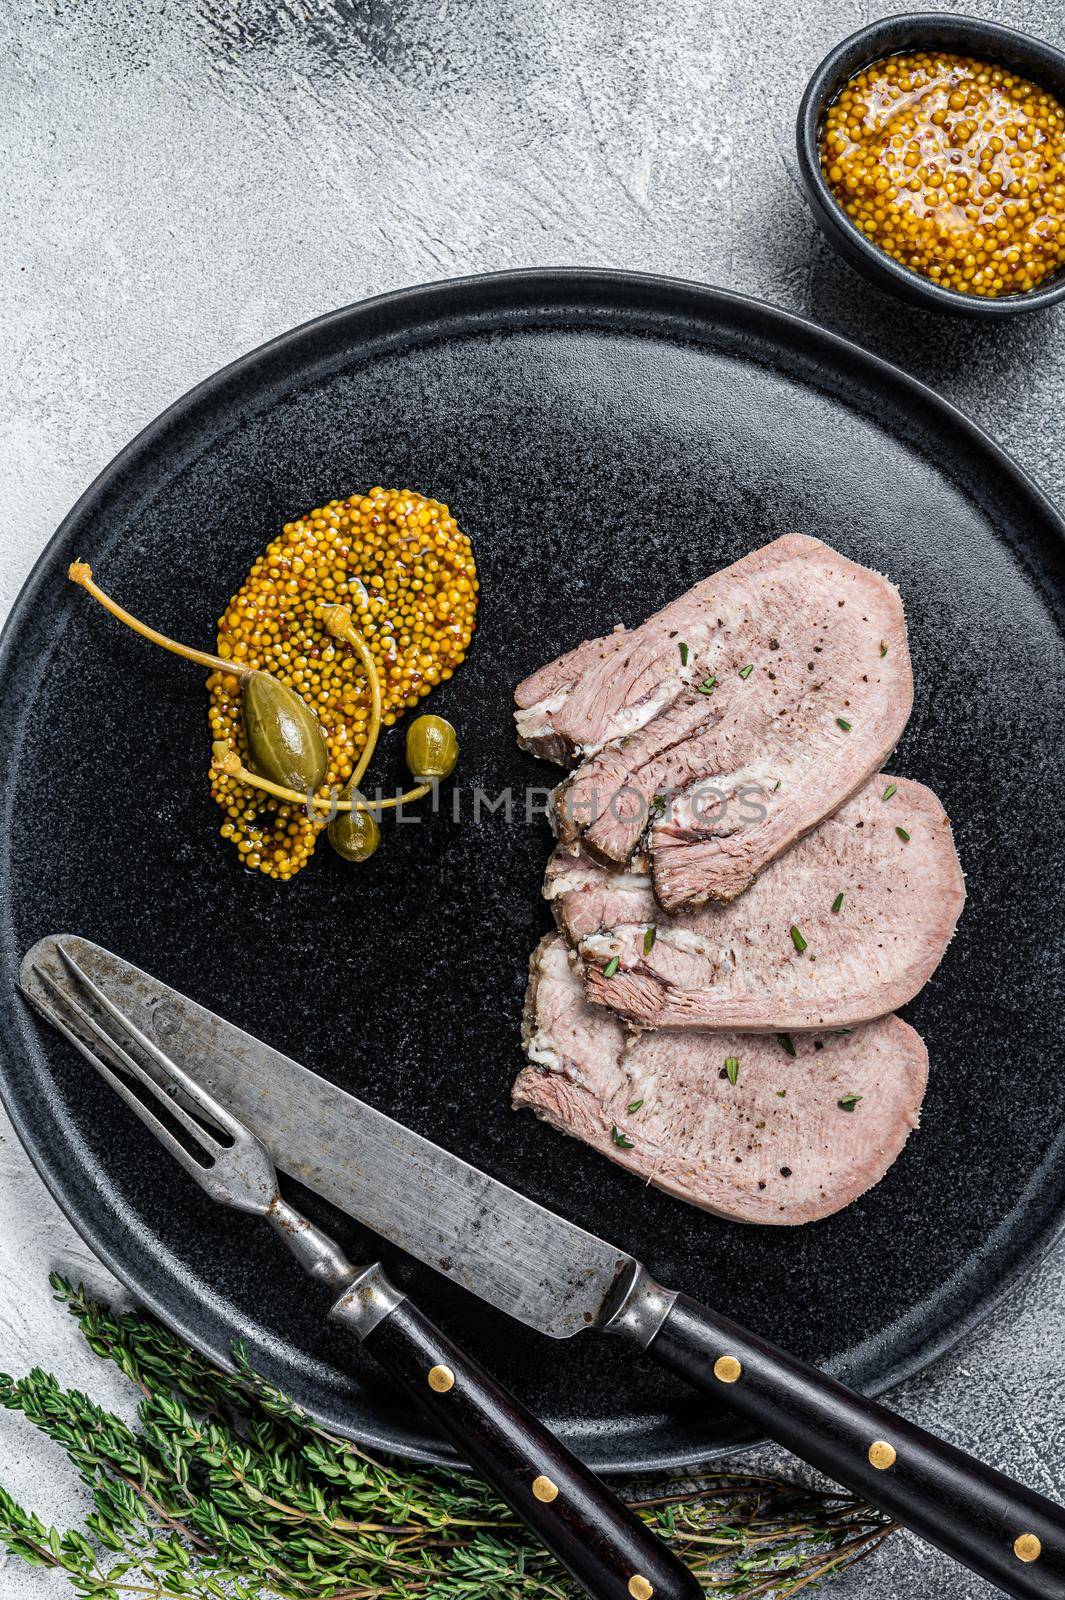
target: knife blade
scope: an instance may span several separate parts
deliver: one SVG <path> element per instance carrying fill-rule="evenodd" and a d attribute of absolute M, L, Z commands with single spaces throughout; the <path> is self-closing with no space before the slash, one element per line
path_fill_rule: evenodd
<path fill-rule="evenodd" d="M 659 1284 L 636 1258 L 563 1219 L 377 1111 L 106 950 L 72 934 L 41 939 L 25 956 L 19 979 L 25 995 L 50 1022 L 54 1015 L 32 967 L 54 970 L 58 938 L 121 1009 L 254 1130 L 287 1172 L 397 1245 L 529 1326 L 560 1339 L 593 1327 L 619 1336 L 698 1389 L 727 1404 L 791 1450 L 1018 1600 L 1065 1600 L 1065 1511 L 1047 1499 L 813 1368 L 716 1311 Z"/>
<path fill-rule="evenodd" d="M 116 955 L 77 935 L 63 934 L 42 938 L 25 954 L 19 976 L 24 995 L 51 1022 L 53 1002 L 33 970 L 36 965 L 59 980 L 64 974 L 56 946 L 59 939 L 116 1005 L 218 1098 L 267 1145 L 280 1169 L 384 1238 L 518 1320 L 554 1338 L 568 1338 L 601 1320 L 606 1306 L 637 1270 L 633 1257 L 558 1216 L 424 1138 Z"/>

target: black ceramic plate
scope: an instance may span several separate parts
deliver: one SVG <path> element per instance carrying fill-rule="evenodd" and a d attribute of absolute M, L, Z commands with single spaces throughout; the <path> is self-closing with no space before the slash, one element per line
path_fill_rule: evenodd
<path fill-rule="evenodd" d="M 66 520 L 23 592 L 4 640 L 0 737 L 5 751 L 2 964 L 3 1093 L 20 1135 L 58 1199 L 97 1253 L 175 1328 L 220 1360 L 240 1333 L 259 1364 L 329 1426 L 406 1454 L 444 1458 L 444 1449 L 375 1371 L 322 1326 L 318 1296 L 258 1222 L 215 1211 L 75 1055 L 25 1011 L 13 992 L 19 955 L 42 933 L 69 928 L 107 945 L 495 1174 L 643 1257 L 657 1274 L 872 1392 L 915 1372 L 982 1314 L 1057 1232 L 1063 1199 L 1061 796 L 1065 788 L 1062 526 L 1044 498 L 987 438 L 922 386 L 836 337 L 756 302 L 680 283 L 607 273 L 512 274 L 404 292 L 330 315 L 237 362 L 171 408 L 106 470 Z M 815 533 L 899 583 L 910 619 L 916 707 L 891 769 L 932 784 L 952 815 L 971 896 L 955 943 L 909 1015 L 930 1046 L 931 1080 L 921 1128 L 882 1184 L 842 1214 L 797 1231 L 735 1227 L 654 1192 L 590 1151 L 509 1110 L 527 957 L 550 918 L 538 895 L 550 834 L 520 798 L 555 775 L 514 746 L 510 692 L 519 677 L 578 639 L 640 618 L 715 568 L 789 529 Z M 468 664 L 429 702 L 462 730 L 460 813 L 393 831 L 371 864 L 352 870 L 326 849 L 287 887 L 239 870 L 206 789 L 205 689 L 197 671 L 141 643 L 63 582 L 68 559 L 83 554 L 123 603 L 181 639 L 210 646 L 215 618 L 262 546 L 293 513 L 372 483 L 412 485 L 447 502 L 474 541 L 484 583 L 480 626 Z M 744 1437 L 729 1417 L 603 1339 L 542 1339 L 387 1250 L 390 1267 L 584 1456 L 606 1470 L 708 1459 Z M 473 813 L 475 787 L 492 797 L 512 786 L 514 813 Z M 376 767 L 391 782 L 402 765 L 394 732 Z"/>

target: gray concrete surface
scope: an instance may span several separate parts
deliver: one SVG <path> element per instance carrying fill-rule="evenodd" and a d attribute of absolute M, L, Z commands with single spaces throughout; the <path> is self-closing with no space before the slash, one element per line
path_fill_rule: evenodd
<path fill-rule="evenodd" d="M 236 4 L 220 0 L 3 0 L 0 4 L 0 121 L 4 158 L 0 221 L 0 273 L 5 305 L 0 357 L 0 616 L 62 515 L 100 466 L 167 403 L 228 359 L 312 315 L 387 288 L 455 274 L 530 264 L 603 264 L 661 271 L 724 284 L 808 314 L 913 370 L 989 427 L 1060 502 L 1065 500 L 1065 311 L 993 329 L 904 311 L 845 271 L 818 237 L 799 192 L 792 149 L 794 113 L 805 77 L 833 42 L 887 8 L 840 0 L 802 8 L 745 0 L 577 0 L 284 1 Z M 903 1411 L 1055 1496 L 1065 1495 L 1065 1250 L 1060 1250 L 949 1358 L 894 1397 Z M 37 1360 L 106 1398 L 125 1395 L 48 1301 L 45 1271 L 55 1264 L 106 1289 L 108 1281 L 51 1202 L 7 1128 L 0 1129 L 0 1367 L 19 1370 Z M 901 1537 L 829 1592 L 878 1600 L 976 1600 L 990 1589 Z M 83 1502 L 59 1454 L 6 1414 L 0 1417 L 0 1478 L 43 1513 L 67 1521 Z M 1065 26 L 1056 0 L 972 0 L 984 12 L 1062 43 Z M 0 1561 L 2 1600 L 32 1600 L 60 1592 L 57 1579 Z"/>

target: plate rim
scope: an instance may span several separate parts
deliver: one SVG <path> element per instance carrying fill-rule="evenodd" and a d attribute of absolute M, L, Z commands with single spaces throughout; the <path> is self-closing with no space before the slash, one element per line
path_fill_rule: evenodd
<path fill-rule="evenodd" d="M 850 338 L 797 313 L 736 291 L 674 276 L 597 267 L 528 267 L 435 280 L 387 291 L 315 316 L 265 341 L 215 370 L 171 402 L 129 440 L 87 485 L 46 542 L 17 593 L 0 632 L 0 731 L 11 727 L 13 708 L 7 695 L 20 623 L 54 558 L 116 479 L 202 403 L 220 399 L 226 387 L 254 377 L 258 389 L 267 364 L 302 350 L 309 340 L 351 332 L 364 343 L 375 319 L 391 319 L 399 335 L 414 336 L 418 322 L 429 323 L 444 311 L 473 330 L 473 315 L 563 304 L 567 292 L 584 294 L 583 310 L 606 307 L 612 315 L 642 305 L 657 319 L 670 310 L 707 324 L 752 319 L 831 354 L 835 368 L 848 363 L 875 389 L 886 383 L 899 395 L 935 413 L 1022 492 L 1036 519 L 1049 527 L 1065 550 L 1065 520 L 1035 478 L 984 428 L 928 384 Z M 66 1191 L 62 1169 L 37 1143 L 10 1088 L 10 1062 L 20 1048 L 29 1010 L 14 982 L 4 986 L 0 1003 L 13 1025 L 0 1054 L 0 1098 L 21 1145 L 55 1202 L 89 1249 L 140 1304 L 207 1358 L 232 1372 L 233 1362 L 155 1292 L 101 1237 L 93 1215 L 81 1212 Z M 875 1397 L 927 1370 L 994 1313 L 1005 1298 L 1040 1265 L 1065 1233 L 1065 1182 L 1062 1191 L 1038 1225 L 1026 1253 L 999 1274 L 993 1288 L 933 1340 L 917 1342 L 907 1333 L 888 1367 L 861 1388 Z M 621 1475 L 669 1471 L 717 1461 L 763 1442 L 753 1439 L 651 1450 L 595 1462 L 597 1471 Z M 451 1447 L 362 1424 L 347 1436 L 406 1461 L 454 1466 L 459 1459 Z M 1041 1186 L 1055 1170 L 1065 1179 L 1065 1132 L 1062 1128 L 1029 1183 Z M 7 945 L 18 968 L 6 900 L 4 937 L 0 938 L 0 967 L 8 968 Z M 312 1421 L 336 1429 L 338 1418 L 307 1405 Z M 866 1344 L 883 1339 L 887 1323 L 849 1351 L 852 1357 Z M 543 325 L 545 318 L 530 317 L 529 326 Z"/>

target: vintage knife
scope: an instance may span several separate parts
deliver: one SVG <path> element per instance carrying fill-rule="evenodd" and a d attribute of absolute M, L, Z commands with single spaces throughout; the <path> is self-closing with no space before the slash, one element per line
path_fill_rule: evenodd
<path fill-rule="evenodd" d="M 412 1132 L 106 950 L 72 934 L 44 938 L 24 958 L 21 983 L 29 1000 L 50 1018 L 49 998 L 32 969 L 56 970 L 58 937 L 116 1005 L 247 1124 L 274 1155 L 278 1166 L 382 1236 L 529 1326 L 560 1340 L 592 1328 L 622 1337 L 692 1384 L 726 1402 L 785 1446 L 1019 1600 L 1065 1600 L 1065 1510 L 761 1339 L 715 1311 L 657 1283 L 641 1263 Z"/>

